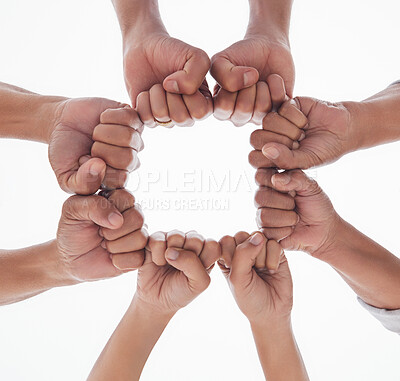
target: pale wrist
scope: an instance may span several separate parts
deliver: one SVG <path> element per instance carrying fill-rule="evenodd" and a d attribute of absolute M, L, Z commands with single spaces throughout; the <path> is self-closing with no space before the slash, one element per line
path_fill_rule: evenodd
<path fill-rule="evenodd" d="M 281 316 L 269 317 L 265 317 L 249 318 L 250 325 L 253 332 L 263 332 L 268 335 L 284 334 L 291 330 L 291 312 L 288 312 L 288 314 Z"/>
<path fill-rule="evenodd" d="M 139 315 L 145 319 L 149 319 L 154 322 L 158 322 L 160 324 L 167 324 L 172 319 L 176 312 L 177 311 L 172 311 L 166 310 L 161 307 L 156 306 L 148 302 L 142 298 L 136 293 L 133 298 L 129 310 Z"/>
<path fill-rule="evenodd" d="M 59 121 L 62 113 L 63 107 L 68 98 L 61 97 L 43 96 L 41 104 L 38 110 L 38 115 L 37 122 L 40 123 L 40 127 L 42 132 L 43 142 L 49 144 L 51 136 Z"/>

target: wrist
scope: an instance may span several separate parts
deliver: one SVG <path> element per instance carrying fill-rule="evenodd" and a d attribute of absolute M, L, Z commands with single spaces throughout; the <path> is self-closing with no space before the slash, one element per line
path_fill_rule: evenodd
<path fill-rule="evenodd" d="M 291 317 L 291 313 L 283 318 L 279 319 L 266 319 L 263 321 L 258 320 L 250 321 L 250 325 L 254 336 L 256 337 L 260 335 L 268 337 L 268 341 L 273 347 L 276 343 L 281 342 L 282 338 L 287 337 L 291 337 L 293 334 L 292 330 Z"/>
<path fill-rule="evenodd" d="M 129 310 L 141 316 L 145 319 L 150 319 L 151 321 L 155 321 L 166 325 L 172 319 L 176 312 L 177 311 L 167 311 L 152 304 L 148 302 L 142 298 L 136 293 L 135 294 L 130 305 Z"/>
<path fill-rule="evenodd" d="M 38 112 L 39 114 L 38 121 L 41 125 L 42 137 L 44 143 L 49 144 L 52 134 L 54 130 L 58 124 L 60 120 L 64 106 L 68 98 L 60 97 L 47 96 L 43 96 L 42 102 Z"/>

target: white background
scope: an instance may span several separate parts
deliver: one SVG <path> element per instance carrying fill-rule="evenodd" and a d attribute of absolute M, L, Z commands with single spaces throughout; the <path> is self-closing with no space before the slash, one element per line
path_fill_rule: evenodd
<path fill-rule="evenodd" d="M 1 0 L 0 5 L 0 80 L 41 93 L 71 96 L 101 96 L 128 102 L 122 75 L 121 38 L 116 18 L 109 0 L 35 0 Z M 24 380 L 59 381 L 84 380 L 101 350 L 123 314 L 135 290 L 135 274 L 128 274 L 117 279 L 53 290 L 28 301 L 0 308 L 0 381 Z M 295 2 L 292 16 L 291 39 L 297 74 L 295 94 L 313 96 L 328 100 L 362 100 L 400 77 L 399 24 L 400 4 L 394 0 L 339 0 L 333 1 L 303 0 Z M 333 270 L 302 253 L 289 253 L 295 287 L 294 330 L 312 381 L 400 380 L 400 338 L 386 331 L 357 304 L 355 296 Z M 239 312 L 218 269 L 212 273 L 212 285 L 204 294 L 174 318 L 154 350 L 143 373 L 143 380 L 263 380 L 248 324 Z M 337 163 L 312 172 L 344 218 L 394 253 L 399 253 L 400 178 L 398 174 L 399 144 L 393 144 L 347 156 Z M 54 238 L 63 200 L 69 197 L 59 189 L 47 160 L 47 146 L 36 143 L 5 140 L 0 142 L 0 248 L 20 248 Z M 187 170 L 214 170 L 215 175 L 246 173 L 251 180 L 254 172 L 247 163 L 251 125 L 238 129 L 227 123 L 219 123 L 212 117 L 192 128 L 156 129 L 144 133 L 146 147 L 141 156 L 140 177 L 158 170 L 164 175 L 168 169 L 172 185 Z M 243 0 L 161 0 L 162 16 L 171 34 L 205 50 L 211 55 L 243 37 L 248 17 L 247 1 Z M 160 182 L 151 187 L 151 195 L 141 183 L 136 193 L 138 198 L 223 198 L 229 200 L 229 210 L 219 211 L 145 210 L 150 231 L 178 228 L 184 230 L 196 229 L 205 236 L 217 238 L 241 230 L 254 231 L 253 186 L 213 193 L 197 188 L 197 192 L 172 194 L 163 191 L 164 185 Z"/>

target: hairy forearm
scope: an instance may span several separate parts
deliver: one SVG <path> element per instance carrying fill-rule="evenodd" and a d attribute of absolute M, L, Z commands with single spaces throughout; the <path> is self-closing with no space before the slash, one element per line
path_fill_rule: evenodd
<path fill-rule="evenodd" d="M 248 27 L 247 34 L 264 34 L 268 36 L 288 39 L 290 23 L 291 12 L 293 0 L 249 0 L 250 10 L 249 24 Z"/>
<path fill-rule="evenodd" d="M 265 376 L 266 380 L 271 381 L 281 381 L 294 380 L 298 381 L 309 380 L 305 366 L 292 331 L 290 319 L 286 322 L 280 321 L 276 323 L 256 324 L 252 324 L 252 330 L 259 357 Z"/>
<path fill-rule="evenodd" d="M 136 37 L 137 35 L 138 38 L 154 29 L 165 31 L 165 29 L 160 16 L 158 4 L 158 0 L 112 0 L 118 19 L 124 40 L 129 36 Z"/>
<path fill-rule="evenodd" d="M 131 305 L 111 337 L 108 342 L 93 368 L 88 378 L 89 381 L 97 381 L 102 380 L 107 381 L 112 380 L 116 381 L 139 380 L 141 374 L 148 357 L 165 328 L 173 315 L 168 315 L 157 314 L 148 310 L 141 302 L 134 298 Z"/>
<path fill-rule="evenodd" d="M 361 102 L 343 102 L 344 106 L 349 109 L 351 117 L 351 135 L 350 140 L 352 145 L 351 150 L 362 149 L 400 140 L 400 111 L 399 107 L 400 101 L 400 84 L 393 84 L 384 90 L 373 96 Z"/>
<path fill-rule="evenodd" d="M 62 262 L 58 259 L 56 243 L 54 240 L 46 243 L 18 250 L 0 250 L 0 305 L 4 305 L 14 303 L 34 296 L 55 287 L 73 284 L 64 269 Z"/>
<path fill-rule="evenodd" d="M 14 86 L 0 82 L 0 138 L 9 138 L 29 140 L 47 143 L 54 123 L 55 115 L 58 103 L 65 98 L 46 96 L 42 96 Z"/>
<path fill-rule="evenodd" d="M 356 293 L 361 298 L 367 303 L 378 308 L 395 309 L 400 309 L 400 259 L 360 232 L 356 230 L 353 226 L 342 220 L 337 232 L 334 246 L 327 250 L 325 254 L 320 258 L 332 266 L 343 278 Z"/>

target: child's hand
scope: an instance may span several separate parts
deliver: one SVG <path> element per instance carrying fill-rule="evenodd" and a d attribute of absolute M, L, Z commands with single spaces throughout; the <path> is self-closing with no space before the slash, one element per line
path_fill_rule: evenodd
<path fill-rule="evenodd" d="M 261 125 L 263 119 L 271 110 L 276 109 L 287 99 L 286 92 L 282 78 L 275 74 L 268 76 L 266 82 L 261 81 L 249 87 L 236 92 L 230 92 L 216 85 L 214 99 L 214 115 L 216 119 L 224 121 L 229 120 L 237 127 L 242 126 L 248 123 L 253 123 L 257 125 Z"/>
<path fill-rule="evenodd" d="M 258 130 L 253 133 L 251 143 L 255 150 L 250 155 L 250 162 L 255 168 L 277 167 L 283 169 L 293 169 L 297 168 L 306 169 L 335 161 L 345 154 L 351 151 L 350 136 L 350 113 L 346 107 L 339 103 L 335 104 L 325 102 L 310 98 L 299 97 L 292 100 L 288 100 L 282 105 L 277 113 L 271 113 L 263 119 L 263 130 Z"/>
<path fill-rule="evenodd" d="M 304 251 L 316 257 L 319 257 L 326 254 L 335 241 L 335 236 L 340 219 L 327 196 L 313 179 L 308 178 L 301 170 L 296 170 L 280 173 L 276 173 L 268 169 L 259 169 L 256 175 L 257 183 L 263 187 L 268 187 L 280 192 L 287 192 L 294 195 L 295 210 L 298 216 L 298 222 L 294 226 L 292 234 L 285 238 L 280 242 L 283 248 L 287 250 L 299 250 Z M 285 209 L 287 201 L 282 198 L 281 204 L 277 203 L 271 208 L 266 201 L 263 204 L 260 194 L 263 188 L 261 188 L 256 192 L 256 197 L 259 202 L 258 219 L 261 226 L 269 226 L 271 219 L 271 213 L 274 213 L 274 224 L 276 228 L 286 228 L 293 225 L 293 221 L 287 222 L 287 212 L 276 213 L 276 209 Z"/>
<path fill-rule="evenodd" d="M 64 204 L 57 235 L 57 244 L 58 252 L 67 271 L 77 282 L 97 280 L 116 276 L 139 267 L 144 263 L 144 248 L 147 244 L 148 236 L 147 232 L 143 227 L 143 215 L 141 211 L 135 204 L 135 198 L 128 192 L 122 189 L 111 192 L 107 198 L 98 195 L 88 196 L 72 196 Z"/>
<path fill-rule="evenodd" d="M 146 251 L 146 257 L 144 265 L 138 271 L 138 283 L 135 300 L 156 313 L 173 314 L 188 304 L 207 288 L 210 282 L 209 274 L 215 262 L 220 256 L 220 246 L 216 241 L 206 240 L 200 235 L 193 231 L 184 234 L 178 231 L 173 231 L 167 234 L 158 232 L 151 235 Z M 165 264 L 160 266 L 154 263 L 156 258 L 159 264 L 161 257 L 165 258 Z"/>
<path fill-rule="evenodd" d="M 128 106 L 110 100 L 98 98 L 83 98 L 81 99 L 68 99 L 60 104 L 58 113 L 55 117 L 54 125 L 49 144 L 49 159 L 58 181 L 62 189 L 67 192 L 87 195 L 95 193 L 102 184 L 107 188 L 114 189 L 124 187 L 129 173 L 140 165 L 136 155 L 143 147 L 141 136 L 143 126 L 136 112 Z"/>
<path fill-rule="evenodd" d="M 166 92 L 161 84 L 153 85 L 149 91 L 145 91 L 139 94 L 137 98 L 136 109 L 144 125 L 152 128 L 158 126 L 173 127 L 174 125 L 181 126 L 193 126 L 194 121 L 203 120 L 213 113 L 213 106 L 212 97 L 206 81 L 204 81 L 200 88 L 192 95 L 183 95 Z"/>
<path fill-rule="evenodd" d="M 292 280 L 287 261 L 279 244 L 275 241 L 267 241 L 259 231 L 250 236 L 242 231 L 234 237 L 226 236 L 220 240 L 223 260 L 218 262 L 221 269 L 227 279 L 238 306 L 251 323 L 264 325 L 269 319 L 275 323 L 290 316 L 293 300 Z M 267 270 L 268 257 L 272 257 L 280 263 L 279 267 L 274 271 Z M 260 257 L 265 264 L 261 267 L 256 265 Z M 265 246 L 267 246 L 267 252 L 265 257 Z"/>

